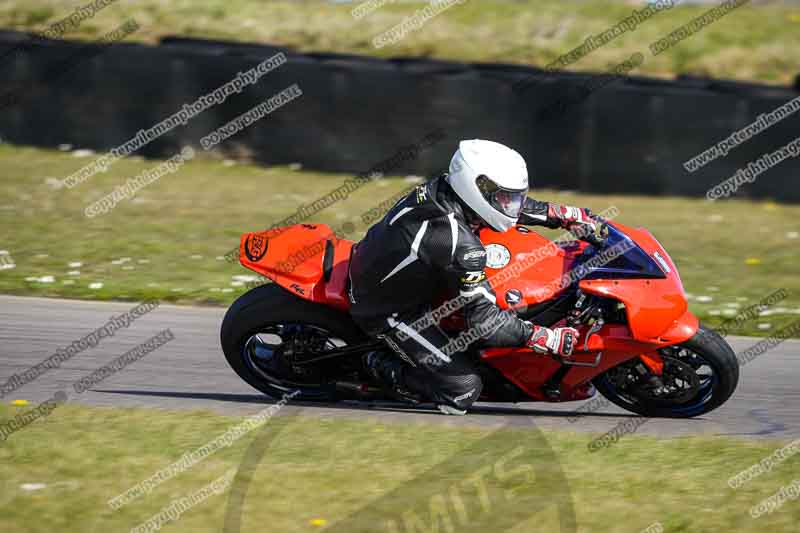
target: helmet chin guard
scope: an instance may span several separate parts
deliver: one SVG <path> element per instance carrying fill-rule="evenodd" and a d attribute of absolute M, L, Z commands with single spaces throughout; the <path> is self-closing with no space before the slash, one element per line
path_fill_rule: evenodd
<path fill-rule="evenodd" d="M 499 232 L 507 231 L 516 224 L 528 192 L 528 175 L 526 165 L 521 155 L 512 149 L 495 142 L 477 139 L 461 141 L 450 163 L 448 182 L 459 197 L 486 225 Z"/>

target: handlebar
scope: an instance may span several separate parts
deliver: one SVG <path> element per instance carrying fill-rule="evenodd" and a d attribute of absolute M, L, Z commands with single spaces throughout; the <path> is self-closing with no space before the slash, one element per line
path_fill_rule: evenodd
<path fill-rule="evenodd" d="M 604 237 L 598 236 L 594 234 L 590 234 L 580 238 L 580 239 L 598 248 L 604 248 L 606 244 L 606 240 Z"/>
<path fill-rule="evenodd" d="M 591 218 L 596 222 L 598 229 L 597 233 L 591 233 L 584 235 L 575 235 L 578 239 L 588 243 L 598 248 L 605 248 L 607 241 L 608 230 L 606 222 L 608 222 L 602 216 L 590 214 Z"/>

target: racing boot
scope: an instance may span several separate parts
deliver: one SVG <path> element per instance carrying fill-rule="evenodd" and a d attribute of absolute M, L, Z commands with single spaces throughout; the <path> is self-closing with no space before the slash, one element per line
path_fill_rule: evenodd
<path fill-rule="evenodd" d="M 416 404 L 420 403 L 421 398 L 407 390 L 404 385 L 403 376 L 407 364 L 401 360 L 395 355 L 381 351 L 373 351 L 367 353 L 363 358 L 363 366 L 388 395 L 395 399 Z"/>

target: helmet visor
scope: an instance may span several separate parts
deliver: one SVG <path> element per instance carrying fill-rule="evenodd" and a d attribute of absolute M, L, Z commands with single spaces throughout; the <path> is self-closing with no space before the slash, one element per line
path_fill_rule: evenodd
<path fill-rule="evenodd" d="M 527 196 L 528 189 L 514 190 L 501 187 L 485 175 L 479 175 L 476 181 L 478 187 L 481 193 L 486 200 L 493 208 L 507 216 L 517 219 L 520 214 Z"/>

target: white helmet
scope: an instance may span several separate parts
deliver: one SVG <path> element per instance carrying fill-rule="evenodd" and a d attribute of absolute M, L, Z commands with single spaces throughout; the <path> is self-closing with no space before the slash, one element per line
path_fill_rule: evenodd
<path fill-rule="evenodd" d="M 528 192 L 528 175 L 525 162 L 521 155 L 512 149 L 495 142 L 476 139 L 461 141 L 451 161 L 449 169 L 448 182 L 461 200 L 495 231 L 505 232 L 516 224 Z"/>

